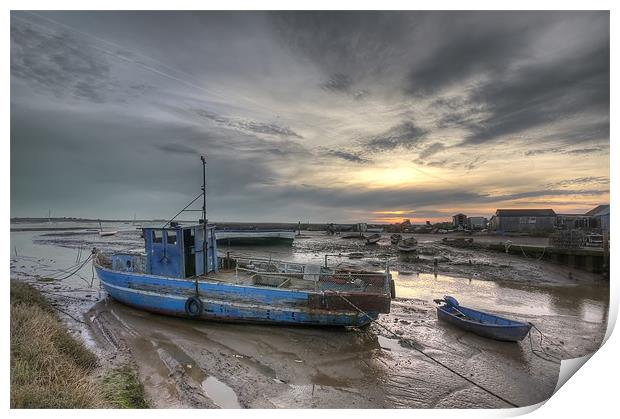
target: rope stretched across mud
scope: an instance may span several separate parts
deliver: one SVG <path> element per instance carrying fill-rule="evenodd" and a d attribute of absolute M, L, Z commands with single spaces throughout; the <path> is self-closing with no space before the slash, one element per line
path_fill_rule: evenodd
<path fill-rule="evenodd" d="M 519 406 L 494 392 L 479 384 L 438 360 L 432 356 L 426 353 L 421 349 L 415 346 L 415 344 L 408 339 L 403 338 L 385 326 L 379 323 L 345 297 L 337 293 L 336 294 L 341 298 L 362 314 L 366 316 L 374 323 L 386 331 L 400 341 L 401 340 L 407 343 L 407 345 L 424 356 L 458 376 L 496 398 L 515 408 Z"/>

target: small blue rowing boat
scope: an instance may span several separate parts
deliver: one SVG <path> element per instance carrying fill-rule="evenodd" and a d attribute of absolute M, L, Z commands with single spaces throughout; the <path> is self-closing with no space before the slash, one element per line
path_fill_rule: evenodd
<path fill-rule="evenodd" d="M 459 305 L 458 301 L 454 298 L 450 296 L 445 296 L 444 299 L 433 300 L 437 303 L 442 305 L 437 306 L 437 314 L 439 319 L 445 321 L 463 329 L 481 336 L 497 340 L 516 342 L 525 338 L 531 329 L 531 324 L 508 319 L 502 317 L 465 307 Z"/>

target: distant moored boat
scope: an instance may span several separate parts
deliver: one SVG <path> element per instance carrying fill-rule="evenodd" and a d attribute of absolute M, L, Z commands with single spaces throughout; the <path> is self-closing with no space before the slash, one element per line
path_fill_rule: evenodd
<path fill-rule="evenodd" d="M 399 234 L 392 234 L 390 237 L 390 239 L 391 243 L 395 245 L 399 243 L 402 238 L 403 237 Z"/>
<path fill-rule="evenodd" d="M 118 231 L 115 231 L 110 230 L 106 231 L 99 231 L 99 235 L 102 237 L 107 236 L 112 236 L 116 234 L 117 234 Z"/>
<path fill-rule="evenodd" d="M 417 241 L 415 238 L 411 237 L 412 238 L 408 238 L 401 241 L 397 244 L 397 248 L 399 252 L 408 253 L 412 253 L 417 251 Z"/>
<path fill-rule="evenodd" d="M 268 230 L 262 229 L 248 230 L 234 229 L 236 230 L 222 229 L 215 229 L 215 236 L 218 244 L 225 245 L 292 245 L 295 237 L 295 232 L 291 230 Z"/>
<path fill-rule="evenodd" d="M 110 236 L 115 235 L 118 231 L 113 230 L 109 230 L 105 231 L 103 230 L 101 221 L 99 221 L 100 228 L 99 231 L 99 236 L 103 237 L 106 236 Z"/>

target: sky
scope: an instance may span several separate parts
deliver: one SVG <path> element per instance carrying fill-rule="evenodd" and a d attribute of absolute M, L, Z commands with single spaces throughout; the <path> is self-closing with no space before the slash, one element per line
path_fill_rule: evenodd
<path fill-rule="evenodd" d="M 200 192 L 202 177 L 199 155 L 207 155 L 207 216 L 212 221 L 353 222 L 442 221 L 459 212 L 472 216 L 491 216 L 497 208 L 552 208 L 559 213 L 581 213 L 609 200 L 610 66 L 609 12 L 417 12 L 172 12 L 120 11 L 100 12 L 11 12 L 11 217 L 74 217 L 130 219 L 169 218 Z"/>

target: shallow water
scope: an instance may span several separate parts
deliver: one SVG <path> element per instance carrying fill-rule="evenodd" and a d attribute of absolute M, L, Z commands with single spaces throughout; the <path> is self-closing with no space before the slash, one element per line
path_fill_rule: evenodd
<path fill-rule="evenodd" d="M 233 389 L 215 377 L 211 376 L 202 381 L 202 387 L 209 398 L 219 407 L 229 409 L 237 409 L 241 408 L 237 398 L 237 396 Z"/>
<path fill-rule="evenodd" d="M 562 286 L 527 284 L 520 284 L 508 281 L 498 282 L 421 273 L 409 275 L 401 275 L 397 272 L 392 272 L 395 280 L 397 296 L 403 298 L 415 298 L 431 301 L 436 298 L 441 298 L 445 295 L 455 296 L 463 306 L 469 306 L 485 310 L 493 310 L 529 316 L 548 316 L 553 315 L 572 316 L 584 321 L 595 322 L 602 322 L 606 320 L 608 310 L 609 292 L 608 284 L 604 282 L 595 284 Z"/>

